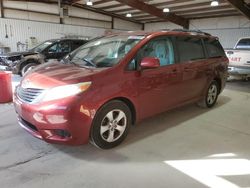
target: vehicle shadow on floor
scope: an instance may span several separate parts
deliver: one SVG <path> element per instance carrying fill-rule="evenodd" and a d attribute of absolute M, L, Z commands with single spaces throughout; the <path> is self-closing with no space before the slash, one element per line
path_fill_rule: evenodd
<path fill-rule="evenodd" d="M 139 141 L 171 128 L 178 126 L 189 120 L 199 116 L 214 109 L 219 108 L 232 100 L 226 96 L 220 96 L 217 105 L 210 109 L 201 108 L 194 104 L 189 105 L 178 108 L 155 116 L 144 120 L 136 125 L 131 127 L 128 137 L 125 140 L 121 145 L 115 148 L 108 150 L 102 150 L 97 148 L 90 144 L 87 145 L 74 147 L 58 145 L 54 145 L 58 150 L 72 156 L 72 157 L 84 160 L 91 161 L 102 161 L 113 163 L 130 161 L 129 156 L 124 156 L 120 150 L 127 150 L 130 145 L 135 144 Z M 142 147 L 148 147 L 146 144 Z M 141 146 L 141 144 L 139 149 L 143 149 Z M 162 143 L 163 146 L 166 143 Z M 138 156 L 140 153 L 138 150 Z"/>
<path fill-rule="evenodd" d="M 250 80 L 246 81 L 247 80 L 232 79 L 230 80 L 228 80 L 226 84 L 226 88 L 230 90 L 245 92 L 249 93 L 250 91 Z"/>

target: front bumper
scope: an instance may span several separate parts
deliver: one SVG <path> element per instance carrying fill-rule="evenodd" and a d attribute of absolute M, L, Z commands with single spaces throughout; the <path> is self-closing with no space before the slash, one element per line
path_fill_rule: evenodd
<path fill-rule="evenodd" d="M 248 67 L 244 67 L 240 66 L 242 67 L 230 66 L 229 65 L 228 70 L 229 75 L 250 75 L 250 66 Z"/>
<path fill-rule="evenodd" d="M 0 70 L 3 71 L 12 71 L 12 68 L 8 66 L 4 65 L 1 65 L 0 63 Z"/>
<path fill-rule="evenodd" d="M 83 107 L 83 105 L 76 105 L 73 100 L 60 100 L 63 102 L 57 104 L 53 103 L 49 103 L 41 105 L 38 105 L 23 103 L 15 94 L 14 99 L 14 104 L 16 112 L 18 115 L 18 121 L 21 127 L 31 134 L 35 137 L 43 140 L 50 143 L 54 143 L 72 145 L 79 145 L 88 143 L 90 130 L 92 122 L 92 118 L 87 108 Z"/>

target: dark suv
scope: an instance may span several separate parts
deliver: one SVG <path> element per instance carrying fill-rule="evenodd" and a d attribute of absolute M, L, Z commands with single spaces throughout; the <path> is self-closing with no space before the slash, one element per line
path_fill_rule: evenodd
<path fill-rule="evenodd" d="M 87 42 L 86 40 L 74 39 L 51 39 L 53 40 L 48 40 L 29 50 L 30 51 L 20 52 L 14 52 L 5 54 L 0 56 L 0 63 L 1 69 L 12 71 L 13 73 L 22 75 L 23 76 L 28 70 L 32 69 L 36 66 L 43 63 L 49 61 L 47 60 L 54 59 L 59 60 L 69 53 Z"/>

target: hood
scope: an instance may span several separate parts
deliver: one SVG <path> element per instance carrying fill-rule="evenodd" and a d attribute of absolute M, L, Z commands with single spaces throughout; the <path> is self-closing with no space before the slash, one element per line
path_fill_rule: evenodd
<path fill-rule="evenodd" d="M 36 52 L 26 51 L 24 52 L 12 52 L 4 54 L 1 56 L 8 57 L 19 56 L 23 55 L 24 56 L 38 54 Z"/>
<path fill-rule="evenodd" d="M 108 68 L 83 68 L 70 64 L 62 64 L 58 62 L 51 62 L 53 63 L 49 63 L 43 64 L 34 69 L 29 73 L 25 76 L 21 82 L 21 85 L 25 84 L 26 85 L 22 87 L 30 88 L 34 88 L 47 89 L 63 85 L 74 84 L 87 81 L 91 81 L 92 80 L 92 76 L 97 74 L 98 73 L 107 69 Z"/>

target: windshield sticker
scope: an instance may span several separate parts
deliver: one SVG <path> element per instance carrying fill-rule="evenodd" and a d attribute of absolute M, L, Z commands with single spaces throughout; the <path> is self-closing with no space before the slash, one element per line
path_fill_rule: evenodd
<path fill-rule="evenodd" d="M 94 45 L 96 46 L 101 44 L 101 41 L 97 41 Z"/>
<path fill-rule="evenodd" d="M 129 36 L 128 39 L 136 39 L 140 40 L 144 38 L 146 36 Z"/>

